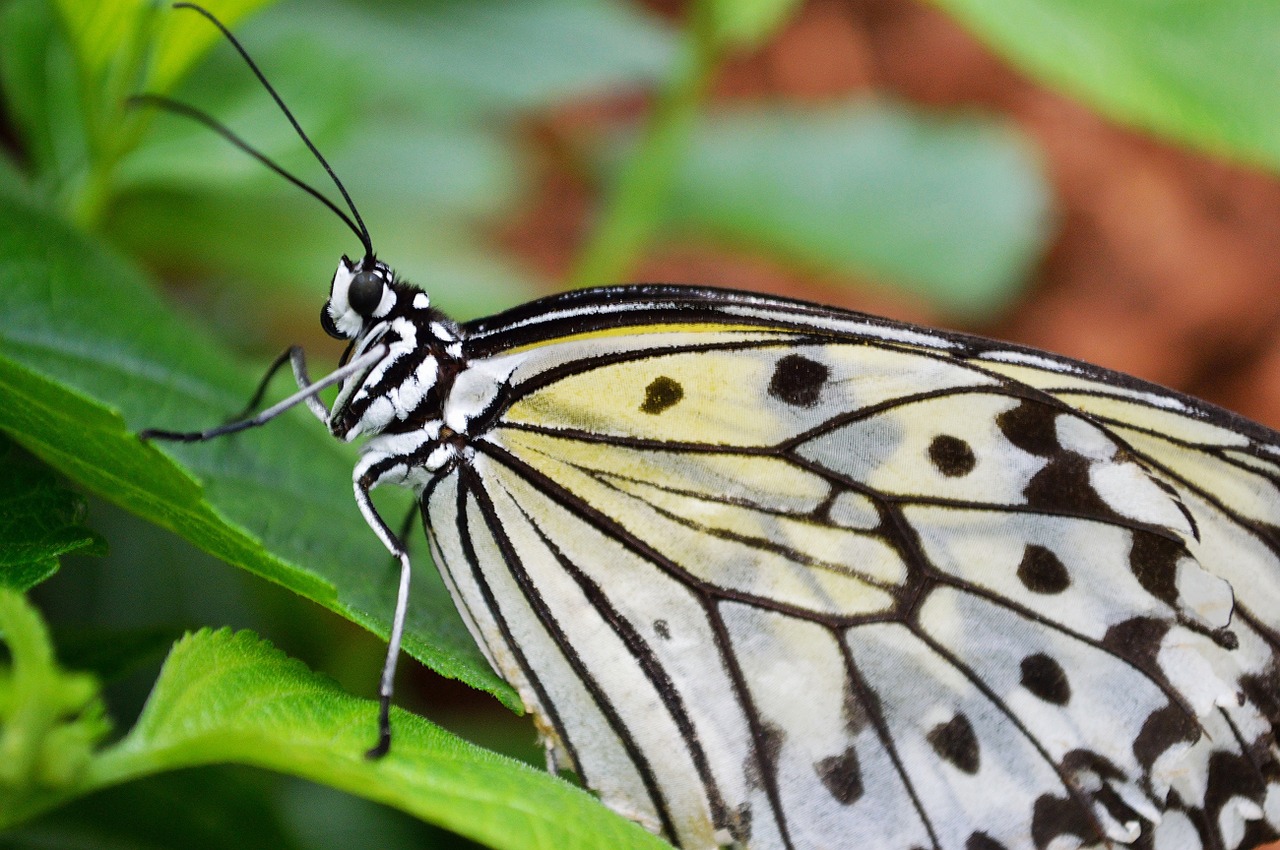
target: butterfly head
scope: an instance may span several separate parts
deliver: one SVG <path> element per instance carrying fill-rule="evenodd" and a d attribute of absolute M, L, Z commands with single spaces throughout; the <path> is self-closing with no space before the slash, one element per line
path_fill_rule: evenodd
<path fill-rule="evenodd" d="M 328 423 L 332 434 L 347 442 L 359 436 L 371 437 L 387 432 L 421 431 L 426 423 L 442 421 L 442 392 L 439 386 L 442 372 L 457 373 L 462 359 L 460 328 L 432 306 L 429 297 L 420 288 L 396 278 L 390 267 L 369 255 L 356 262 L 343 255 L 333 278 L 329 297 L 321 311 L 321 325 L 330 336 L 351 341 L 340 362 L 347 365 L 363 358 L 365 365 L 346 376 L 331 407 Z M 382 352 L 369 359 L 375 350 Z"/>
<path fill-rule="evenodd" d="M 399 295 L 391 268 L 370 255 L 357 262 L 343 255 L 334 276 L 329 298 L 321 310 L 321 325 L 330 336 L 341 339 L 354 339 L 371 324 L 386 318 L 395 309 Z"/>

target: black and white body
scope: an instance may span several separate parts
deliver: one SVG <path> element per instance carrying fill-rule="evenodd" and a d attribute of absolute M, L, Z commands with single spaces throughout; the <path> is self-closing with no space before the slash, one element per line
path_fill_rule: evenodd
<path fill-rule="evenodd" d="M 401 568 L 382 689 L 377 757 L 392 745 L 388 712 L 411 579 L 405 545 L 372 506 L 370 489 L 388 483 L 416 492 L 437 567 L 482 652 L 530 709 L 553 768 L 571 768 L 605 803 L 684 848 L 942 850 L 1114 848 L 1238 850 L 1280 837 L 1280 434 L 1210 405 L 1114 372 L 1028 349 L 789 300 L 684 286 L 631 286 L 568 292 L 464 325 L 452 322 L 379 260 L 351 205 L 364 256 L 340 261 L 320 318 L 325 331 L 351 344 L 337 371 L 312 384 L 299 349 L 287 352 L 301 391 L 252 419 L 197 434 L 147 433 L 156 438 L 202 440 L 263 423 L 285 407 L 305 402 L 337 439 L 363 441 L 353 480 L 357 506 Z M 329 410 L 315 396 L 334 382 L 341 387 Z"/>

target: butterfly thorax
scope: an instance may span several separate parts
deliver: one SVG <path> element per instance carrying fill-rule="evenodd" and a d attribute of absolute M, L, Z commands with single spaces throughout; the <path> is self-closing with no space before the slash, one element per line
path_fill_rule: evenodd
<path fill-rule="evenodd" d="M 431 306 L 427 294 L 417 287 L 396 279 L 388 267 L 374 259 L 355 263 L 344 257 L 335 275 L 329 300 L 322 312 L 322 324 L 331 335 L 350 340 L 350 347 L 343 360 L 349 363 L 377 350 L 384 353 L 369 366 L 343 381 L 327 422 L 332 435 L 349 442 L 359 437 L 369 438 L 363 450 L 366 456 L 399 460 L 406 473 L 418 469 L 438 469 L 456 450 L 462 437 L 445 427 L 445 402 L 457 376 L 467 368 L 462 355 L 460 328 Z"/>

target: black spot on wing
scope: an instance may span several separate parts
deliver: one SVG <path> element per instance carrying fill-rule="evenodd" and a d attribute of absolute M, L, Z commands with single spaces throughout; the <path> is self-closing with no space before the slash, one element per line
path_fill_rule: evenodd
<path fill-rule="evenodd" d="M 1036 544 L 1028 544 L 1024 550 L 1024 554 L 1016 573 L 1019 579 L 1027 589 L 1035 593 L 1048 595 L 1061 593 L 1070 586 L 1070 576 L 1066 567 L 1052 550 Z"/>
<path fill-rule="evenodd" d="M 979 831 L 971 834 L 966 841 L 965 846 L 965 850 L 1007 850 L 1004 844 L 996 840 L 986 833 Z"/>
<path fill-rule="evenodd" d="M 808 408 L 815 406 L 818 402 L 822 388 L 829 378 L 830 370 L 828 366 L 798 354 L 790 354 L 780 359 L 777 363 L 768 388 L 769 395 L 791 406 Z"/>
<path fill-rule="evenodd" d="M 1057 705 L 1067 705 L 1071 696 L 1070 684 L 1065 671 L 1057 661 L 1042 652 L 1025 657 L 1021 663 L 1021 683 L 1024 688 L 1043 701 Z"/>
<path fill-rule="evenodd" d="M 1090 816 L 1078 801 L 1068 796 L 1057 797 L 1047 793 L 1037 798 L 1033 808 L 1031 833 L 1034 845 L 1042 850 L 1047 847 L 1057 837 L 1063 835 L 1074 835 L 1086 842 L 1097 834 L 1097 827 Z"/>
<path fill-rule="evenodd" d="M 1095 491 L 1089 480 L 1091 461 L 1065 449 L 1058 440 L 1056 422 L 1058 415 L 1069 415 L 1047 404 L 1025 400 L 996 418 L 996 422 L 1002 433 L 1013 445 L 1031 454 L 1047 459 L 1046 465 L 1034 475 L 1024 492 L 1030 507 L 1037 508 L 1053 513 L 1074 513 L 1079 515 L 1115 518 L 1115 513 Z"/>
<path fill-rule="evenodd" d="M 1083 456 L 1060 450 L 1050 456 L 1047 464 L 1033 476 L 1024 491 L 1029 506 L 1053 513 L 1064 513 L 1103 518 L 1117 518 L 1115 512 L 1097 493 L 1090 480 L 1091 462 Z"/>
<path fill-rule="evenodd" d="M 1043 457 L 1051 456 L 1061 449 L 1057 436 L 1055 421 L 1059 411 L 1046 404 L 1024 400 L 1015 407 L 999 415 L 996 420 L 998 426 L 1004 435 L 1012 444 L 1026 452 Z"/>
<path fill-rule="evenodd" d="M 1166 621 L 1149 617 L 1135 617 L 1110 626 L 1100 642 L 1105 649 L 1139 667 L 1150 675 L 1158 673 L 1157 657 L 1164 637 L 1171 625 Z"/>
<path fill-rule="evenodd" d="M 683 398 L 684 394 L 682 386 L 675 380 L 667 376 L 658 376 L 646 387 L 644 400 L 640 406 L 642 412 L 652 415 L 660 414 L 673 406 Z"/>
<path fill-rule="evenodd" d="M 1221 822 L 1219 817 L 1223 808 L 1233 797 L 1244 796 L 1261 805 L 1266 793 L 1266 782 L 1256 763 L 1243 753 L 1219 750 L 1210 757 L 1208 767 L 1208 777 L 1204 803 L 1205 810 L 1214 823 Z"/>
<path fill-rule="evenodd" d="M 1171 747 L 1178 744 L 1193 742 L 1199 738 L 1201 730 L 1195 719 L 1182 707 L 1172 704 L 1168 704 L 1149 715 L 1143 725 L 1133 744 L 1133 752 L 1135 757 L 1145 770 L 1149 771 L 1157 759 Z"/>
<path fill-rule="evenodd" d="M 862 731 L 870 726 L 872 722 L 868 714 L 868 709 L 854 693 L 850 683 L 846 680 L 842 703 L 842 712 L 845 729 L 851 738 L 856 738 Z M 877 699 L 872 707 L 878 714 L 881 710 Z"/>
<path fill-rule="evenodd" d="M 669 640 L 671 636 L 669 625 L 664 619 L 658 619 L 653 622 L 654 631 L 657 635 L 664 640 Z"/>
<path fill-rule="evenodd" d="M 932 440 L 928 449 L 929 460 L 941 474 L 948 477 L 961 477 L 971 473 L 976 464 L 976 458 L 970 445 L 963 439 L 950 435 L 939 435 Z"/>
<path fill-rule="evenodd" d="M 1280 671 L 1274 659 L 1261 673 L 1242 676 L 1239 683 L 1248 701 L 1256 705 L 1274 726 L 1280 726 Z"/>
<path fill-rule="evenodd" d="M 980 756 L 978 742 L 971 724 L 962 713 L 957 713 L 951 720 L 937 725 L 927 733 L 927 739 L 939 757 L 949 762 L 962 771 L 969 774 L 976 774 L 980 765 Z"/>
<path fill-rule="evenodd" d="M 1280 834 L 1264 817 L 1246 822 L 1244 834 L 1238 846 L 1242 848 L 1259 848 L 1276 840 Z"/>
<path fill-rule="evenodd" d="M 858 757 L 854 747 L 849 747 L 841 754 L 825 758 L 817 762 L 814 767 L 824 786 L 833 797 L 843 805 L 851 805 L 863 795 L 864 789 Z"/>
<path fill-rule="evenodd" d="M 1181 543 L 1156 534 L 1135 532 L 1129 558 L 1131 570 L 1144 589 L 1154 596 L 1172 607 L 1176 607 L 1179 594 L 1176 583 L 1178 562 L 1187 552 Z"/>

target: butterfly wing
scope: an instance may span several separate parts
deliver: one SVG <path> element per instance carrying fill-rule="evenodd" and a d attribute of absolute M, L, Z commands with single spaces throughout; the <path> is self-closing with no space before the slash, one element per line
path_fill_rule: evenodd
<path fill-rule="evenodd" d="M 517 687 L 544 735 L 553 766 L 570 767 L 611 806 L 690 849 L 735 843 L 747 847 L 995 848 L 1100 846 L 1239 847 L 1274 836 L 1280 810 L 1271 731 L 1276 720 L 1277 458 L 1272 432 L 1160 389 L 1037 353 L 777 299 L 668 286 L 583 291 L 536 303 L 467 329 L 471 368 L 454 390 L 456 421 L 472 424 L 468 458 L 422 494 L 436 556 L 462 612 L 497 670 Z"/>

